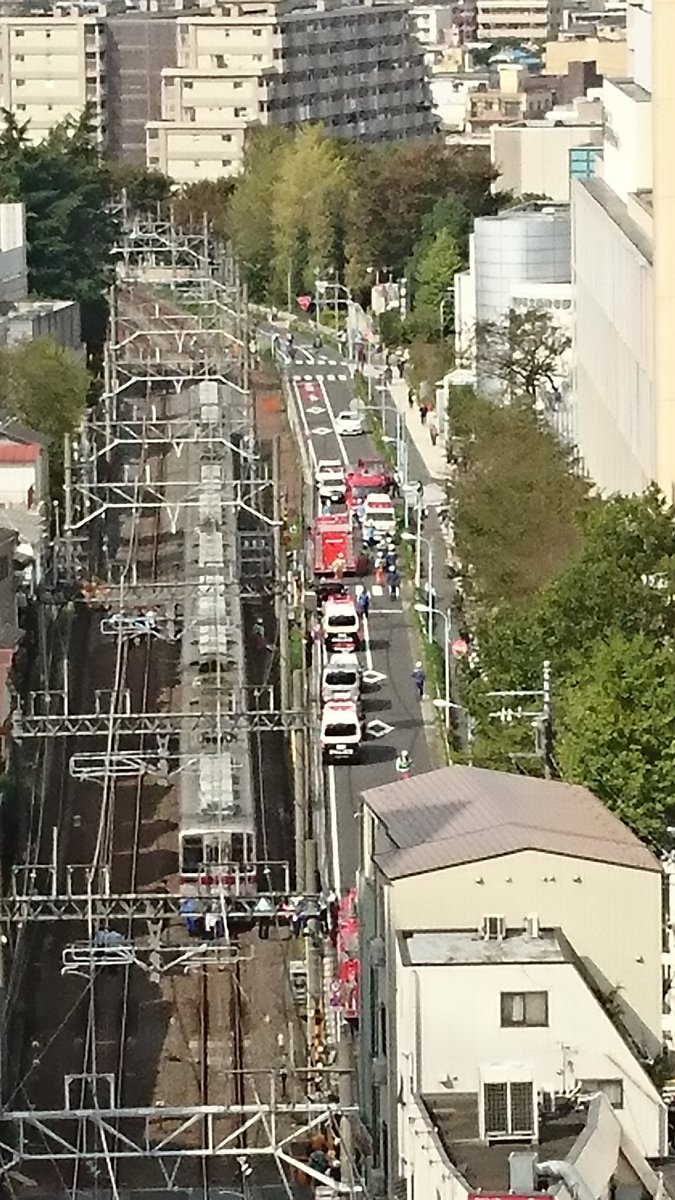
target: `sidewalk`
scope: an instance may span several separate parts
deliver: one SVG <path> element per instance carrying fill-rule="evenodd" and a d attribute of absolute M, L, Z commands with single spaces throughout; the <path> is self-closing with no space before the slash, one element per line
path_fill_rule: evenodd
<path fill-rule="evenodd" d="M 439 436 L 435 447 L 432 443 L 429 431 L 429 422 L 439 428 L 433 412 L 429 414 L 426 425 L 421 423 L 419 409 L 416 404 L 411 408 L 409 402 L 410 390 L 406 379 L 395 379 L 389 386 L 389 392 L 396 406 L 403 415 L 409 439 L 413 444 L 425 469 L 428 481 L 448 481 L 450 473 L 445 444 Z M 428 482 L 423 477 L 422 482 Z"/>

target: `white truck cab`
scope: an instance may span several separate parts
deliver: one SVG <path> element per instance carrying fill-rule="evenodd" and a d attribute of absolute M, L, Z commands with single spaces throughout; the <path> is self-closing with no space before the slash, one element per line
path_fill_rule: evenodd
<path fill-rule="evenodd" d="M 353 700 L 343 699 L 333 699 L 325 703 L 322 711 L 320 737 L 322 753 L 325 761 L 357 761 L 363 738 L 363 728 L 362 717 L 358 706 Z"/>
<path fill-rule="evenodd" d="M 360 619 L 353 598 L 348 595 L 327 598 L 323 611 L 322 626 L 324 638 L 324 643 L 327 653 L 332 653 L 337 651 L 354 652 L 360 648 Z"/>
<path fill-rule="evenodd" d="M 336 653 L 331 655 L 323 669 L 321 687 L 321 699 L 325 703 L 332 699 L 342 698 L 358 702 L 361 692 L 361 675 L 360 666 L 356 655 L 352 653 Z"/>
<path fill-rule="evenodd" d="M 388 496 L 374 493 L 367 496 L 364 503 L 362 523 L 364 528 L 373 528 L 377 533 L 391 535 L 397 534 L 396 508 Z"/>
<path fill-rule="evenodd" d="M 345 470 L 340 460 L 320 460 L 317 465 L 316 474 L 316 481 L 319 497 L 323 501 L 340 502 L 344 500 L 346 489 Z"/>

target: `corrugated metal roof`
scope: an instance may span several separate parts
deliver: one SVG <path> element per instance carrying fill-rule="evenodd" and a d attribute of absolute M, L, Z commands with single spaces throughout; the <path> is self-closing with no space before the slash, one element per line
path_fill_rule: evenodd
<path fill-rule="evenodd" d="M 365 791 L 363 801 L 382 822 L 392 844 L 390 849 L 381 849 L 374 857 L 385 874 L 393 879 L 530 849 L 659 872 L 660 864 L 638 838 L 587 789 L 580 786 L 476 768 L 453 766 Z"/>

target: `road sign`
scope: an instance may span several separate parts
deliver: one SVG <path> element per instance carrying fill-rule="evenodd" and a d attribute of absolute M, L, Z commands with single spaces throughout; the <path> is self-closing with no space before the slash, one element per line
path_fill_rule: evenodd
<path fill-rule="evenodd" d="M 298 304 L 303 311 L 307 312 L 311 306 L 313 302 L 313 296 L 308 294 L 304 294 L 296 297 Z"/>
<path fill-rule="evenodd" d="M 469 647 L 464 639 L 459 638 L 452 642 L 451 648 L 454 658 L 462 658 L 468 653 Z"/>

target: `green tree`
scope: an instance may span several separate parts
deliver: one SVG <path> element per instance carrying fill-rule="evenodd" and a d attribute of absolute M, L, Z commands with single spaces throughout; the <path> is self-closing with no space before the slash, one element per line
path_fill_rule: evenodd
<path fill-rule="evenodd" d="M 661 645 L 675 636 L 675 606 L 671 598 L 675 592 L 675 512 L 655 486 L 639 496 L 586 499 L 577 516 L 578 539 L 575 551 L 553 579 L 528 604 L 505 603 L 479 621 L 482 668 L 492 686 L 531 686 L 539 677 L 543 658 L 551 659 L 555 679 L 561 680 L 577 672 L 579 662 L 587 660 L 595 644 L 615 632 L 629 638 L 644 636 Z"/>
<path fill-rule="evenodd" d="M 229 235 L 229 206 L 237 183 L 232 177 L 214 180 L 202 180 L 185 186 L 172 202 L 176 221 L 180 225 L 202 227 L 205 213 L 215 235 L 223 240 Z"/>
<path fill-rule="evenodd" d="M 158 206 L 165 205 L 171 197 L 172 181 L 158 170 L 150 170 L 135 164 L 112 161 L 108 165 L 112 193 L 122 194 L 123 190 L 126 194 L 127 203 L 131 212 L 155 212 Z"/>
<path fill-rule="evenodd" d="M 71 350 L 59 346 L 49 337 L 23 341 L 0 351 L 0 406 L 3 412 L 17 418 L 50 439 L 55 450 L 59 450 L 65 433 L 74 431 L 85 410 L 90 383 L 90 376 L 84 364 Z"/>
<path fill-rule="evenodd" d="M 447 230 L 454 239 L 463 267 L 467 265 L 469 238 L 473 223 L 472 216 L 463 200 L 456 193 L 452 192 L 436 202 L 431 210 L 422 219 L 420 236 L 416 242 L 407 269 L 408 278 L 415 279 L 420 261 L 437 234 L 442 230 Z"/>
<path fill-rule="evenodd" d="M 344 196 L 345 184 L 344 164 L 336 142 L 326 136 L 321 126 L 311 125 L 298 130 L 293 144 L 285 154 L 273 202 L 272 217 L 276 294 L 281 299 L 300 290 L 313 292 L 317 275 L 323 276 L 335 266 L 336 239 L 338 215 Z"/>
<path fill-rule="evenodd" d="M 272 274 L 272 263 L 274 252 L 274 241 L 272 209 L 284 160 L 292 141 L 292 132 L 286 129 L 271 127 L 259 127 L 247 131 L 244 148 L 243 172 L 237 180 L 229 202 L 226 221 L 232 241 L 241 261 L 248 282 L 251 298 L 258 301 L 267 300 Z"/>
<path fill-rule="evenodd" d="M 571 345 L 571 337 L 544 309 L 533 309 L 522 312 L 511 309 L 502 322 L 480 322 L 476 329 L 476 344 L 477 358 L 481 374 L 500 383 L 511 398 L 525 396 L 534 402 L 539 396 L 542 386 L 546 384 L 546 394 L 553 398 L 557 393 L 563 357 Z"/>
<path fill-rule="evenodd" d="M 114 264 L 111 252 L 118 232 L 118 225 L 110 206 L 111 184 L 108 168 L 100 162 L 89 109 L 79 119 L 67 120 L 54 128 L 43 142 L 34 145 L 27 141 L 27 126 L 21 126 L 11 114 L 4 112 L 5 126 L 0 136 L 0 196 L 6 200 L 24 202 L 26 209 L 29 287 L 38 296 L 76 300 L 80 303 L 83 335 L 91 353 L 101 349 L 104 340 L 107 311 L 103 294 L 113 279 Z"/>
<path fill-rule="evenodd" d="M 580 538 L 577 515 L 587 493 L 587 483 L 572 471 L 571 455 L 529 406 L 494 407 L 489 401 L 476 397 L 471 413 L 466 412 L 464 418 L 474 429 L 463 445 L 463 470 L 458 474 L 453 490 L 456 541 L 460 558 L 465 567 L 471 564 L 474 599 L 487 611 L 504 602 L 523 601 L 549 582 L 577 549 Z"/>
<path fill-rule="evenodd" d="M 462 268 L 462 259 L 454 236 L 448 229 L 444 228 L 435 234 L 419 262 L 415 278 L 414 299 L 414 311 L 433 322 L 434 331 L 439 330 L 441 323 L 441 305 L 445 297 L 453 288 L 455 274 Z"/>
<path fill-rule="evenodd" d="M 556 705 L 557 721 L 556 757 L 565 780 L 587 786 L 642 838 L 659 846 L 673 844 L 668 829 L 675 817 L 675 661 L 671 647 L 658 645 L 648 636 L 628 637 L 617 632 L 608 641 L 598 640 L 576 674 L 567 680 Z"/>
<path fill-rule="evenodd" d="M 438 201 L 453 193 L 473 216 L 496 211 L 496 203 L 489 190 L 495 174 L 484 148 L 445 146 L 442 141 L 417 140 L 366 148 L 348 158 L 350 183 L 346 211 L 348 233 L 346 241 L 347 280 L 353 288 L 369 288 L 373 277 L 366 272 L 391 270 L 396 275 L 403 275 L 422 231 L 423 220 Z"/>

